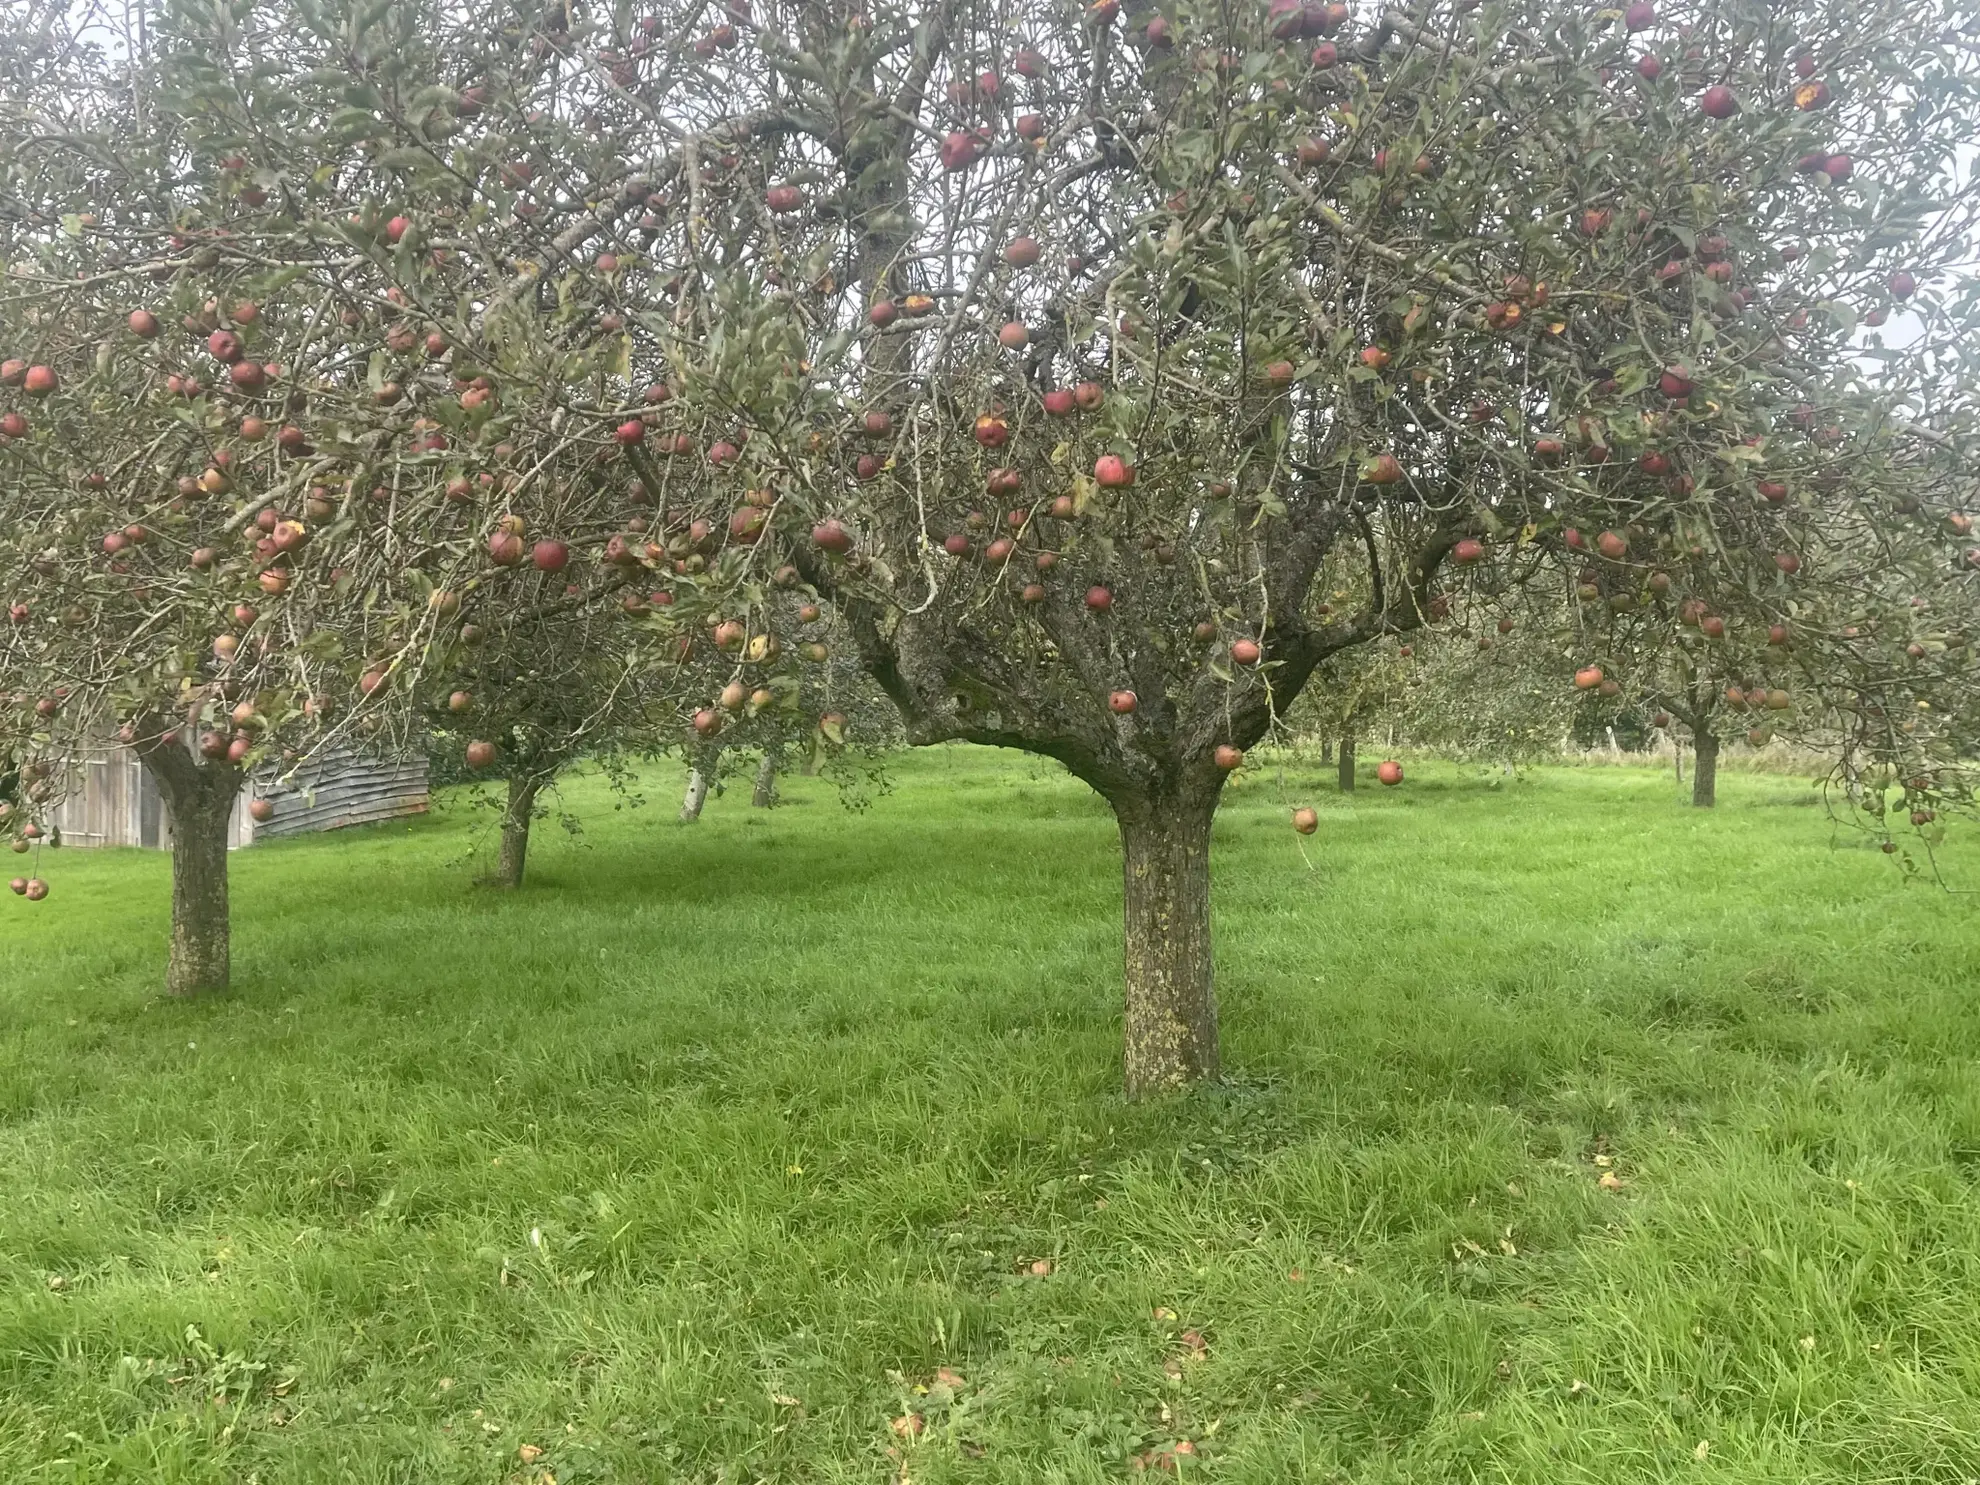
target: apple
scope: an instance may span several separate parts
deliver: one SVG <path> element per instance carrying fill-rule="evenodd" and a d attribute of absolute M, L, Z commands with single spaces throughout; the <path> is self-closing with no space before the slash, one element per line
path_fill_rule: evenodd
<path fill-rule="evenodd" d="M 1379 346 L 1372 345 L 1363 348 L 1359 354 L 1359 360 L 1362 365 L 1372 370 L 1380 371 L 1390 363 L 1391 357 L 1389 352 Z"/>
<path fill-rule="evenodd" d="M 1786 501 L 1789 491 L 1785 484 L 1777 481 L 1763 480 L 1756 485 L 1758 493 L 1771 504 L 1779 505 Z"/>
<path fill-rule="evenodd" d="M 1310 63 L 1314 68 L 1322 70 L 1330 69 L 1337 64 L 1339 57 L 1338 47 L 1330 41 L 1323 41 L 1316 45 L 1310 54 Z"/>
<path fill-rule="evenodd" d="M 490 560 L 499 566 L 514 566 L 523 559 L 523 543 L 519 535 L 506 531 L 497 531 L 488 538 L 487 548 Z"/>
<path fill-rule="evenodd" d="M 41 901 L 47 897 L 49 890 L 48 884 L 44 880 L 37 878 L 30 878 L 25 883 L 22 894 L 28 901 Z"/>
<path fill-rule="evenodd" d="M 1003 260 L 1009 266 L 1019 268 L 1030 267 L 1039 262 L 1042 256 L 1042 246 L 1036 239 L 1028 236 L 1021 236 L 1012 240 L 1004 249 Z"/>
<path fill-rule="evenodd" d="M 1717 120 L 1727 120 L 1740 110 L 1738 100 L 1729 87 L 1719 84 L 1706 88 L 1700 99 L 1701 110 L 1707 117 Z"/>
<path fill-rule="evenodd" d="M 554 572 L 562 570 L 567 564 L 570 550 L 565 542 L 552 540 L 542 540 L 535 543 L 532 552 L 532 562 L 537 571 Z"/>
<path fill-rule="evenodd" d="M 131 332 L 141 338 L 148 339 L 156 337 L 160 332 L 160 323 L 156 315 L 148 310 L 140 309 L 134 311 L 128 316 L 127 324 Z"/>
<path fill-rule="evenodd" d="M 1015 132 L 1019 138 L 1029 142 L 1035 142 L 1045 139 L 1047 132 L 1046 122 L 1041 114 L 1029 112 L 1018 116 L 1014 126 Z"/>
<path fill-rule="evenodd" d="M 1213 761 L 1216 767 L 1226 772 L 1234 771 L 1242 765 L 1245 756 L 1242 750 L 1230 744 L 1220 744 L 1213 750 Z"/>
<path fill-rule="evenodd" d="M 1907 299 L 1916 291 L 1916 280 L 1909 271 L 1899 270 L 1891 275 L 1888 281 L 1888 288 L 1893 298 L 1902 301 Z"/>
<path fill-rule="evenodd" d="M 1094 479 L 1101 488 L 1125 488 L 1133 485 L 1135 478 L 1135 470 L 1118 455 L 1109 454 L 1098 457 L 1094 467 Z"/>
<path fill-rule="evenodd" d="M 1262 370 L 1261 376 L 1266 385 L 1275 389 L 1289 386 L 1294 377 L 1295 369 L 1291 361 L 1279 360 L 1267 364 Z"/>
<path fill-rule="evenodd" d="M 1000 448 L 1009 440 L 1009 426 L 1001 416 L 985 412 L 976 418 L 972 426 L 972 433 L 977 442 L 985 448 Z"/>
<path fill-rule="evenodd" d="M 964 533 L 952 533 L 944 538 L 942 545 L 944 550 L 950 555 L 958 558 L 968 556 L 971 550 L 970 538 Z"/>
<path fill-rule="evenodd" d="M 1722 638 L 1726 631 L 1725 621 L 1721 616 L 1707 614 L 1700 619 L 1699 628 L 1706 637 L 1714 639 Z"/>
<path fill-rule="evenodd" d="M 1000 346 L 1008 350 L 1018 350 L 1028 344 L 1029 338 L 1028 328 L 1022 322 L 1013 321 L 1005 323 L 999 330 L 997 337 Z"/>
<path fill-rule="evenodd" d="M 1832 184 L 1848 179 L 1853 173 L 1853 161 L 1851 156 L 1840 153 L 1829 155 L 1818 168 L 1828 177 Z"/>
<path fill-rule="evenodd" d="M 256 798 L 249 802 L 248 811 L 252 819 L 260 823 L 265 823 L 273 818 L 276 808 L 273 801 L 265 798 Z"/>
<path fill-rule="evenodd" d="M 1090 412 L 1098 410 L 1105 402 L 1105 391 L 1099 384 L 1091 381 L 1084 381 L 1077 384 L 1073 390 L 1076 404 L 1080 410 Z"/>
<path fill-rule="evenodd" d="M 1534 456 L 1543 462 L 1555 462 L 1566 456 L 1566 445 L 1560 438 L 1544 437 L 1534 441 Z"/>
<path fill-rule="evenodd" d="M 1362 466 L 1361 478 L 1365 483 L 1384 486 L 1400 482 L 1403 477 L 1403 470 L 1394 455 L 1385 453 L 1373 457 Z"/>
<path fill-rule="evenodd" d="M 646 435 L 646 424 L 640 418 L 630 418 L 617 425 L 614 434 L 615 441 L 622 446 L 633 446 L 643 442 Z"/>
<path fill-rule="evenodd" d="M 0 417 L 0 437 L 11 440 L 23 438 L 29 433 L 29 421 L 19 412 L 10 412 Z"/>
<path fill-rule="evenodd" d="M 692 726 L 696 733 L 704 737 L 713 736 L 721 730 L 724 720 L 720 712 L 710 708 L 701 708 L 692 715 Z"/>
<path fill-rule="evenodd" d="M 1313 168 L 1325 163 L 1330 158 L 1331 146 L 1327 139 L 1317 136 L 1309 136 L 1299 144 L 1296 154 L 1297 164 L 1303 168 Z"/>
<path fill-rule="evenodd" d="M 901 311 L 910 317 L 917 318 L 932 313 L 936 306 L 935 300 L 927 294 L 914 293 L 904 297 L 901 302 Z"/>
<path fill-rule="evenodd" d="M 1025 48 L 1016 52 L 1013 58 L 1013 68 L 1019 75 L 1029 79 L 1039 79 L 1046 75 L 1047 65 L 1045 57 L 1035 49 Z"/>
<path fill-rule="evenodd" d="M 868 312 L 868 322 L 877 328 L 884 328 L 894 322 L 900 312 L 892 300 L 882 300 L 875 303 Z"/>
<path fill-rule="evenodd" d="M 1034 582 L 1024 586 L 1020 594 L 1020 600 L 1028 604 L 1042 602 L 1047 594 L 1042 585 Z"/>
<path fill-rule="evenodd" d="M 206 346 L 208 353 L 217 361 L 230 365 L 242 360 L 244 353 L 244 348 L 239 336 L 230 330 L 216 329 L 207 337 Z"/>
<path fill-rule="evenodd" d="M 1486 552 L 1484 544 L 1475 538 L 1464 538 L 1459 541 L 1452 550 L 1452 559 L 1461 565 L 1472 565 L 1484 559 Z"/>
<path fill-rule="evenodd" d="M 1795 89 L 1793 96 L 1795 107 L 1802 111 L 1814 111 L 1825 107 L 1831 100 L 1830 91 L 1825 82 L 1817 80 L 1802 83 Z"/>
<path fill-rule="evenodd" d="M 1792 553 L 1775 553 L 1774 562 L 1778 570 L 1784 575 L 1791 576 L 1798 573 L 1801 564 L 1798 556 Z"/>
<path fill-rule="evenodd" d="M 983 141 L 976 133 L 958 130 L 952 131 L 945 136 L 940 147 L 939 157 L 943 169 L 950 172 L 958 172 L 966 169 L 981 157 Z"/>
<path fill-rule="evenodd" d="M 1578 690 L 1591 690 L 1600 686 L 1604 678 L 1603 670 L 1598 666 L 1592 665 L 1577 670 L 1574 675 L 1574 685 Z"/>
<path fill-rule="evenodd" d="M 386 225 L 384 236 L 389 243 L 396 245 L 400 243 L 412 225 L 409 219 L 401 214 L 390 219 Z"/>
<path fill-rule="evenodd" d="M 26 371 L 21 382 L 22 390 L 30 396 L 45 397 L 56 391 L 59 386 L 59 379 L 53 369 L 45 365 L 31 365 Z"/>
<path fill-rule="evenodd" d="M 28 879 L 16 876 L 9 883 L 9 890 L 18 895 L 25 895 L 28 887 Z"/>
<path fill-rule="evenodd" d="M 1136 693 L 1131 690 L 1115 690 L 1109 694 L 1108 704 L 1111 711 L 1117 714 L 1126 715 L 1134 712 L 1138 704 Z"/>
<path fill-rule="evenodd" d="M 1094 585 L 1088 589 L 1085 595 L 1085 604 L 1088 609 L 1095 612 L 1104 612 L 1110 609 L 1113 601 L 1111 591 L 1103 585 Z"/>
<path fill-rule="evenodd" d="M 1660 77 L 1663 70 L 1663 64 L 1655 54 L 1646 53 L 1637 60 L 1636 71 L 1644 80 L 1654 82 Z"/>
<path fill-rule="evenodd" d="M 1674 400 L 1687 397 L 1693 389 L 1694 383 L 1688 369 L 1681 365 L 1674 365 L 1665 369 L 1660 377 L 1659 388 L 1663 395 Z"/>
<path fill-rule="evenodd" d="M 1378 764 L 1376 772 L 1378 780 L 1382 785 L 1391 787 L 1401 784 L 1404 776 L 1402 765 L 1396 760 L 1385 760 Z"/>
<path fill-rule="evenodd" d="M 1669 474 L 1671 467 L 1669 459 L 1665 454 L 1655 451 L 1647 451 L 1639 456 L 1638 465 L 1644 474 L 1660 477 Z"/>
<path fill-rule="evenodd" d="M 1248 638 L 1240 638 L 1230 645 L 1230 657 L 1233 663 L 1242 666 L 1256 665 L 1262 657 L 1262 650 L 1257 642 Z"/>
<path fill-rule="evenodd" d="M 1770 626 L 1768 632 L 1768 645 L 1776 647 L 1784 647 L 1789 643 L 1790 634 L 1787 624 L 1776 623 Z M 1921 647 L 1920 654 L 1924 652 Z"/>
<path fill-rule="evenodd" d="M 1014 549 L 1015 544 L 1010 538 L 1000 537 L 992 541 L 985 550 L 986 561 L 1000 564 L 1007 560 Z"/>
<path fill-rule="evenodd" d="M 1628 540 L 1622 533 L 1611 530 L 1601 533 L 1597 540 L 1596 546 L 1601 555 L 1611 560 L 1620 560 L 1628 554 Z"/>
<path fill-rule="evenodd" d="M 1311 835 L 1316 832 L 1319 821 L 1317 811 L 1310 807 L 1302 806 L 1293 811 L 1292 822 L 1296 832 L 1302 835 Z"/>
<path fill-rule="evenodd" d="M 773 187 L 766 192 L 765 203 L 771 212 L 781 214 L 795 213 L 805 205 L 804 193 L 795 186 L 786 184 Z"/>
<path fill-rule="evenodd" d="M 1625 9 L 1623 18 L 1626 30 L 1633 33 L 1649 28 L 1655 22 L 1655 7 L 1649 0 L 1636 0 Z"/>
<path fill-rule="evenodd" d="M 1046 412 L 1054 416 L 1071 416 L 1075 411 L 1077 406 L 1074 391 L 1062 388 L 1049 391 L 1044 394 L 1043 403 Z"/>
<path fill-rule="evenodd" d="M 1607 229 L 1613 219 L 1613 212 L 1606 209 L 1589 209 L 1583 211 L 1579 219 L 1578 226 L 1582 235 L 1590 238 L 1601 236 Z"/>
<path fill-rule="evenodd" d="M 854 471 L 856 478 L 862 481 L 869 481 L 883 472 L 885 468 L 885 461 L 880 456 L 872 454 L 863 454 L 856 459 Z"/>
<path fill-rule="evenodd" d="M 821 549 L 834 554 L 843 555 L 851 550 L 853 543 L 852 536 L 836 518 L 828 518 L 814 526 L 811 534 L 813 543 Z"/>

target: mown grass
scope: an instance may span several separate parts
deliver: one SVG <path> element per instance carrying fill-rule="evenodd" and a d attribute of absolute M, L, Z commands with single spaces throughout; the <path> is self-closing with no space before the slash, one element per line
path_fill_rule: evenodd
<path fill-rule="evenodd" d="M 1661 773 L 1558 769 L 1516 780 L 1416 763 L 1405 788 L 1339 799 L 1307 765 L 1245 777 L 1218 820 L 1216 909 L 1229 1083 L 1146 1108 L 1117 1099 L 1118 856 L 1110 819 L 1083 789 L 1035 762 L 956 749 L 901 760 L 894 792 L 847 816 L 824 783 L 789 780 L 787 807 L 753 812 L 737 788 L 688 829 L 663 805 L 617 813 L 599 784 L 570 786 L 590 825 L 577 843 L 543 829 L 526 890 L 506 897 L 472 887 L 475 810 L 236 856 L 236 993 L 192 1007 L 158 997 L 167 862 L 142 853 L 65 853 L 39 909 L 8 899 L 0 924 L 0 1469 L 8 1481 L 1101 1481 L 1184 1439 L 1183 1477 L 1233 1482 L 1961 1482 L 1980 1475 L 1980 921 L 1973 900 L 1913 881 L 1825 818 L 1804 782 L 1729 775 L 1717 813 L 1692 812 Z M 1287 800 L 1322 804 L 1321 832 L 1303 845 L 1284 823 Z M 1980 850 L 1957 840 L 1946 859 L 1955 885 L 1980 886 Z"/>

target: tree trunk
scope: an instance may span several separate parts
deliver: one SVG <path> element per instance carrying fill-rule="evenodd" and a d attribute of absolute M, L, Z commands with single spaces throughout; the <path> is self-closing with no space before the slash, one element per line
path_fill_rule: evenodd
<path fill-rule="evenodd" d="M 1321 756 L 1320 760 L 1323 765 L 1331 763 L 1333 759 L 1333 740 L 1323 738 L 1321 742 Z"/>
<path fill-rule="evenodd" d="M 805 749 L 799 765 L 799 773 L 801 777 L 815 777 L 819 770 L 819 748 L 815 735 Z"/>
<path fill-rule="evenodd" d="M 242 770 L 224 763 L 198 762 L 178 744 L 149 749 L 143 760 L 154 776 L 171 827 L 172 913 L 166 984 L 167 994 L 185 998 L 228 988 L 230 976 L 230 926 L 228 866 L 228 834 L 234 804 L 242 783 Z"/>
<path fill-rule="evenodd" d="M 496 885 L 511 889 L 519 887 L 523 881 L 535 799 L 541 787 L 541 780 L 533 777 L 512 777 L 508 784 L 508 798 L 502 821 L 497 868 L 494 880 Z"/>
<path fill-rule="evenodd" d="M 1125 998 L 1124 1019 L 1124 1088 L 1129 1099 L 1158 1094 L 1218 1075 L 1219 1052 L 1210 924 L 1209 839 L 1216 798 L 1204 802 L 1162 798 L 1115 803 L 1123 845 Z"/>
<path fill-rule="evenodd" d="M 1709 731 L 1695 729 L 1692 802 L 1695 807 L 1710 808 L 1715 806 L 1716 767 L 1720 740 Z"/>
<path fill-rule="evenodd" d="M 766 749 L 755 777 L 752 795 L 752 807 L 766 809 L 774 807 L 777 798 L 776 779 L 780 764 L 780 749 L 773 747 Z"/>
<path fill-rule="evenodd" d="M 1355 738 L 1351 733 L 1341 737 L 1338 759 L 1338 768 L 1339 790 L 1343 793 L 1355 792 Z"/>
<path fill-rule="evenodd" d="M 721 747 L 717 746 L 697 750 L 693 757 L 679 817 L 682 822 L 691 823 L 698 820 L 718 769 Z"/>

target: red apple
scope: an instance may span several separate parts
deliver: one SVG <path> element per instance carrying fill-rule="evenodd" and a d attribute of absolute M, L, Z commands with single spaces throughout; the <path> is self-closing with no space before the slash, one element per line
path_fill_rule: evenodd
<path fill-rule="evenodd" d="M 1001 417 L 994 414 L 986 413 L 977 417 L 972 426 L 972 433 L 978 443 L 987 448 L 1000 448 L 1009 440 L 1009 428 L 1007 422 Z"/>
<path fill-rule="evenodd" d="M 1654 83 L 1661 75 L 1664 66 L 1656 54 L 1646 53 L 1637 60 L 1636 70 L 1641 78 Z"/>
<path fill-rule="evenodd" d="M 1242 750 L 1230 744 L 1220 744 L 1213 751 L 1213 761 L 1216 767 L 1226 772 L 1234 771 L 1242 765 L 1245 756 Z"/>
<path fill-rule="evenodd" d="M 1376 485 L 1390 485 L 1400 482 L 1403 477 L 1403 470 L 1394 455 L 1385 453 L 1376 456 L 1365 463 L 1361 470 L 1361 479 L 1366 483 Z"/>
<path fill-rule="evenodd" d="M 1739 103 L 1731 89 L 1724 85 L 1713 85 L 1704 91 L 1700 99 L 1700 107 L 1707 117 L 1717 120 L 1723 120 L 1731 117 L 1739 111 Z"/>
<path fill-rule="evenodd" d="M 1459 541 L 1452 550 L 1453 560 L 1462 565 L 1471 565 L 1483 560 L 1487 552 L 1483 543 L 1473 538 L 1464 538 Z"/>
<path fill-rule="evenodd" d="M 1090 412 L 1099 409 L 1105 401 L 1105 391 L 1099 384 L 1091 381 L 1084 381 L 1077 384 L 1073 390 L 1076 404 L 1080 410 Z"/>
<path fill-rule="evenodd" d="M 1319 818 L 1315 809 L 1303 805 L 1293 811 L 1292 822 L 1296 832 L 1302 835 L 1312 835 L 1317 829 Z"/>
<path fill-rule="evenodd" d="M 1108 704 L 1112 712 L 1123 715 L 1132 713 L 1137 709 L 1138 701 L 1136 693 L 1131 690 L 1117 690 L 1109 693 Z"/>
<path fill-rule="evenodd" d="M 998 332 L 998 343 L 1007 350 L 1021 349 L 1029 342 L 1028 328 L 1022 322 L 1012 321 L 1004 324 Z"/>
<path fill-rule="evenodd" d="M 1598 666 L 1592 665 L 1576 670 L 1574 677 L 1574 684 L 1577 689 L 1586 690 L 1594 689 L 1600 686 L 1604 678 L 1603 670 Z"/>
<path fill-rule="evenodd" d="M 1402 765 L 1396 760 L 1385 760 L 1378 764 L 1376 772 L 1378 780 L 1382 785 L 1391 787 L 1401 784 L 1404 776 Z"/>
<path fill-rule="evenodd" d="M 566 543 L 553 540 L 542 540 L 535 543 L 532 552 L 532 561 L 536 569 L 546 572 L 560 571 L 568 564 L 569 550 Z"/>
<path fill-rule="evenodd" d="M 1003 251 L 1003 261 L 1009 266 L 1022 268 L 1035 265 L 1042 258 L 1042 245 L 1035 239 L 1025 235 L 1012 240 Z"/>
<path fill-rule="evenodd" d="M 1061 388 L 1049 391 L 1044 395 L 1043 404 L 1046 412 L 1054 416 L 1069 416 L 1073 414 L 1077 406 L 1074 393 L 1070 390 Z"/>
<path fill-rule="evenodd" d="M 646 424 L 640 418 L 632 418 L 624 421 L 617 426 L 614 435 L 616 442 L 623 446 L 630 446 L 642 443 L 646 435 Z"/>
<path fill-rule="evenodd" d="M 1253 639 L 1241 638 L 1232 643 L 1230 647 L 1230 657 L 1233 663 L 1242 666 L 1256 665 L 1262 657 L 1261 647 Z"/>
<path fill-rule="evenodd" d="M 160 323 L 156 315 L 148 310 L 140 309 L 132 312 L 128 317 L 127 324 L 132 333 L 144 339 L 155 338 L 160 332 Z"/>
<path fill-rule="evenodd" d="M 1111 591 L 1104 586 L 1096 585 L 1088 589 L 1085 596 L 1086 607 L 1095 612 L 1105 612 L 1111 608 L 1112 600 Z"/>
<path fill-rule="evenodd" d="M 1097 459 L 1094 468 L 1094 479 L 1101 488 L 1125 488 L 1134 484 L 1135 470 L 1118 455 L 1108 454 Z"/>

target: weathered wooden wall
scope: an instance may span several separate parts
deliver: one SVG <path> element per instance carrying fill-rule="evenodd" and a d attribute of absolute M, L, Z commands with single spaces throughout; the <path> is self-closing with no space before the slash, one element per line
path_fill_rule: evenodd
<path fill-rule="evenodd" d="M 249 846 L 256 839 L 326 830 L 425 812 L 428 807 L 428 766 L 424 757 L 396 760 L 374 758 L 348 750 L 336 750 L 308 763 L 285 785 L 268 772 L 252 780 L 237 799 L 229 827 L 230 848 Z M 80 846 L 133 846 L 170 849 L 170 826 L 155 784 L 132 750 L 114 745 L 85 750 L 72 761 L 68 787 L 51 817 L 65 844 Z M 250 797 L 268 798 L 276 807 L 271 820 L 257 824 L 246 811 Z"/>

